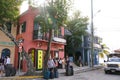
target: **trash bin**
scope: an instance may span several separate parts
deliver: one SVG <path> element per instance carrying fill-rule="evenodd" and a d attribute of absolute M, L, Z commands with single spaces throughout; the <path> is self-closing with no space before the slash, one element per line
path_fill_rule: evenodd
<path fill-rule="evenodd" d="M 47 69 L 43 71 L 44 80 L 45 79 L 49 79 L 50 77 L 50 71 Z"/>
<path fill-rule="evenodd" d="M 54 68 L 54 77 L 57 78 L 59 77 L 58 69 L 56 68 Z"/>
<path fill-rule="evenodd" d="M 66 76 L 70 76 L 74 75 L 74 73 L 73 66 L 69 66 L 67 67 L 66 68 Z"/>
<path fill-rule="evenodd" d="M 12 64 L 8 64 L 6 65 L 5 66 L 5 75 L 6 77 L 11 76 L 11 74 Z"/>
<path fill-rule="evenodd" d="M 15 76 L 16 75 L 16 71 L 15 67 L 11 67 L 11 72 L 10 76 Z"/>

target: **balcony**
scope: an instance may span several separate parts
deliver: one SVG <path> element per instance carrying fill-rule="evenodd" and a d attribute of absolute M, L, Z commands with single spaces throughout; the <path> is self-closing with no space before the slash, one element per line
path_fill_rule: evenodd
<path fill-rule="evenodd" d="M 49 36 L 49 34 L 48 33 L 44 34 L 40 33 L 38 30 L 34 30 L 33 33 L 33 41 L 35 41 L 40 42 L 38 41 L 48 42 Z M 52 42 L 55 43 L 66 44 L 66 40 L 62 37 L 64 36 L 59 35 L 57 38 L 56 35 L 53 35 L 52 38 Z"/>

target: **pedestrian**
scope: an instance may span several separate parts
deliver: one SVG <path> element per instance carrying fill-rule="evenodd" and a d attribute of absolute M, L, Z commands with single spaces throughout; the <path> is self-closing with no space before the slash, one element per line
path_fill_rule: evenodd
<path fill-rule="evenodd" d="M 82 61 L 82 59 L 80 55 L 79 58 L 79 65 L 80 67 L 83 66 Z"/>
<path fill-rule="evenodd" d="M 69 76 L 74 74 L 73 67 L 70 63 L 71 63 L 67 55 L 66 57 L 66 67 L 65 65 L 66 69 L 65 67 L 66 71 L 66 75 Z"/>
<path fill-rule="evenodd" d="M 63 58 L 62 61 L 62 67 L 64 70 L 65 66 L 65 58 Z"/>
<path fill-rule="evenodd" d="M 59 77 L 58 71 L 57 67 L 58 69 L 58 63 L 57 58 L 54 58 L 53 60 L 55 64 L 54 71 L 54 77 L 57 78 Z"/>
<path fill-rule="evenodd" d="M 6 63 L 5 68 L 5 74 L 6 78 L 8 76 L 10 76 L 12 65 L 11 66 L 10 56 L 9 55 L 5 56 L 8 58 L 6 58 L 6 62 L 5 65 Z"/>
<path fill-rule="evenodd" d="M 53 59 L 50 57 L 48 60 L 47 65 L 50 72 L 50 78 L 53 79 L 54 77 L 54 68 L 56 67 Z"/>
<path fill-rule="evenodd" d="M 58 65 L 61 70 L 62 68 L 62 61 L 61 57 L 58 61 Z"/>
<path fill-rule="evenodd" d="M 52 58 L 49 58 L 48 61 L 47 65 L 49 70 L 51 71 L 55 66 L 55 64 Z"/>
<path fill-rule="evenodd" d="M 1 57 L 0 62 L 0 73 L 2 77 L 4 72 L 4 67 L 3 60 Z"/>
<path fill-rule="evenodd" d="M 58 68 L 58 63 L 57 58 L 54 58 L 53 60 L 55 64 L 55 67 Z"/>
<path fill-rule="evenodd" d="M 66 64 L 65 66 L 67 69 L 70 65 L 70 61 L 68 57 L 69 56 L 66 56 L 65 63 Z"/>

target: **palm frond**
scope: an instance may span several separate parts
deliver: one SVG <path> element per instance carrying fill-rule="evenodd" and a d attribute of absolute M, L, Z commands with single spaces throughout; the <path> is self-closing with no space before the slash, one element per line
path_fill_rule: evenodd
<path fill-rule="evenodd" d="M 100 52 L 99 55 L 100 58 L 104 58 L 104 53 Z"/>
<path fill-rule="evenodd" d="M 109 53 L 109 51 L 105 50 L 103 50 L 104 54 L 108 55 Z"/>

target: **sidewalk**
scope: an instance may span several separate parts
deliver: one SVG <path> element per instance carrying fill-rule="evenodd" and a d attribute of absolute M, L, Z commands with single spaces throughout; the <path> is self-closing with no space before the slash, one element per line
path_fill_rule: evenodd
<path fill-rule="evenodd" d="M 24 74 L 24 72 L 22 72 L 18 74 L 18 73 L 17 71 L 16 76 L 12 77 L 0 77 L 0 80 L 44 80 L 43 77 L 44 76 L 18 76 Z M 94 67 L 85 66 L 83 67 L 73 66 L 74 71 L 74 75 L 75 74 L 88 71 L 102 68 L 102 65 L 94 65 Z M 59 77 L 65 76 L 65 69 L 58 69 L 59 75 Z"/>
<path fill-rule="evenodd" d="M 102 68 L 102 65 L 94 65 L 94 67 L 85 66 L 83 67 L 73 67 L 74 71 L 74 75 L 75 74 L 88 71 L 98 69 Z M 64 74 L 65 73 L 65 69 L 58 69 L 58 71 L 60 74 Z"/>

